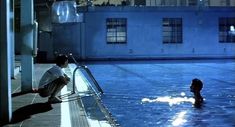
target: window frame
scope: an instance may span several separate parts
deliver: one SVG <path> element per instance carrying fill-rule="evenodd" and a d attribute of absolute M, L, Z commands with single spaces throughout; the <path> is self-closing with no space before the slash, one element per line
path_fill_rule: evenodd
<path fill-rule="evenodd" d="M 183 22 L 182 18 L 162 18 L 162 40 L 163 44 L 179 44 L 183 43 Z"/>
<path fill-rule="evenodd" d="M 231 26 L 235 26 L 235 17 L 220 17 L 218 20 L 218 33 L 219 43 L 235 43 L 235 34 L 231 34 L 230 32 L 230 28 Z"/>
<path fill-rule="evenodd" d="M 106 43 L 109 44 L 126 44 L 127 42 L 127 18 L 106 18 Z"/>

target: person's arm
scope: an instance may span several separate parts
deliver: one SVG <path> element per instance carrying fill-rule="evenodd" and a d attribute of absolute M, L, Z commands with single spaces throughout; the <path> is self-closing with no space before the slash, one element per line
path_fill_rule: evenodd
<path fill-rule="evenodd" d="M 66 77 L 62 76 L 59 77 L 59 78 L 62 83 L 67 85 L 69 81 Z"/>
<path fill-rule="evenodd" d="M 70 79 L 64 72 L 64 76 L 68 82 L 69 80 L 70 82 Z"/>
<path fill-rule="evenodd" d="M 56 66 L 55 68 L 55 70 L 56 68 L 55 73 L 59 78 L 62 83 L 67 85 L 70 80 L 70 78 L 63 72 L 62 68 Z"/>

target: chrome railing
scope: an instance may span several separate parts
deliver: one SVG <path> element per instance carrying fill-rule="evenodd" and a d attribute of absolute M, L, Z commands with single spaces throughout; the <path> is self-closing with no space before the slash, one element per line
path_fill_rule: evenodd
<path fill-rule="evenodd" d="M 116 127 L 120 126 L 117 122 L 117 121 L 108 110 L 105 106 L 101 100 L 100 96 L 100 92 L 102 94 L 104 93 L 102 89 L 101 88 L 98 83 L 93 76 L 91 72 L 88 68 L 88 67 L 84 65 L 80 65 L 72 55 L 73 54 L 70 54 L 68 55 L 72 58 L 76 65 L 76 67 L 73 72 L 73 88 L 72 93 L 75 93 L 76 77 L 76 71 L 80 69 L 81 69 L 85 70 L 88 75 L 91 79 L 93 83 L 99 92 L 98 94 L 95 89 L 94 89 L 92 85 L 87 85 L 88 89 L 90 89 L 91 94 L 94 98 L 95 99 L 95 103 L 96 103 L 100 110 L 104 115 L 105 117 L 112 127 Z M 90 84 L 89 82 L 88 84 Z"/>
<path fill-rule="evenodd" d="M 78 69 L 82 69 L 85 70 L 89 77 L 92 81 L 99 93 L 103 94 L 104 93 L 102 89 L 99 85 L 97 81 L 95 79 L 88 67 L 84 65 L 80 65 L 76 60 L 71 53 L 69 55 L 73 60 L 75 63 L 77 67 L 74 69 L 73 74 L 73 89 L 72 93 L 75 93 L 75 78 L 76 78 L 75 74 Z M 92 86 L 91 87 L 92 89 L 96 91 Z"/>

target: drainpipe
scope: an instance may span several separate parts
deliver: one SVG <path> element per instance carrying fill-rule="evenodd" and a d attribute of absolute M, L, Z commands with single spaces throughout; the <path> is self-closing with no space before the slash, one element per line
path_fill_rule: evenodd
<path fill-rule="evenodd" d="M 33 17 L 34 11 L 33 0 L 21 0 L 21 35 L 22 39 L 21 50 L 21 66 L 22 70 L 21 77 L 21 91 L 23 92 L 32 90 L 33 80 L 33 32 L 34 26 L 33 28 L 34 20 L 34 15 Z"/>
<path fill-rule="evenodd" d="M 80 38 L 80 42 L 81 46 L 80 45 L 81 50 L 80 48 L 80 53 L 81 55 L 80 56 L 82 60 L 85 60 L 86 58 L 86 50 L 85 35 L 85 24 L 86 23 L 82 22 L 80 24 L 80 34 L 81 34 Z M 85 12 L 84 14 L 84 19 L 85 17 Z"/>
<path fill-rule="evenodd" d="M 11 78 L 14 79 L 15 77 L 15 41 L 14 26 L 14 0 L 11 1 L 12 3 L 10 10 L 10 20 L 11 18 L 10 25 L 10 30 L 11 34 L 10 32 L 11 46 L 11 50 L 10 48 L 11 52 L 10 50 L 11 54 Z"/>
<path fill-rule="evenodd" d="M 11 55 L 10 50 L 11 46 L 10 31 L 10 0 L 0 0 L 0 32 L 0 57 L 0 121 L 3 122 L 8 122 L 11 120 L 12 116 L 12 108 L 11 89 L 11 81 L 10 77 L 11 77 L 10 71 Z"/>

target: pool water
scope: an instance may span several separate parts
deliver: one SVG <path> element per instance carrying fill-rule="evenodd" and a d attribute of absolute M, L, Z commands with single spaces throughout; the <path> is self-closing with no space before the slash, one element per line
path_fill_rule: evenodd
<path fill-rule="evenodd" d="M 103 102 L 108 109 L 117 120 L 122 127 L 157 127 L 184 126 L 213 127 L 221 126 L 222 127 L 228 127 L 235 126 L 235 61 L 231 60 L 214 61 L 208 61 L 162 61 L 114 62 L 90 63 L 87 64 L 92 73 L 102 88 L 105 93 L 102 97 Z M 205 100 L 201 108 L 195 108 L 193 105 L 193 95 L 189 89 L 192 78 L 198 78 L 202 80 L 204 84 L 204 86 L 201 93 Z"/>

